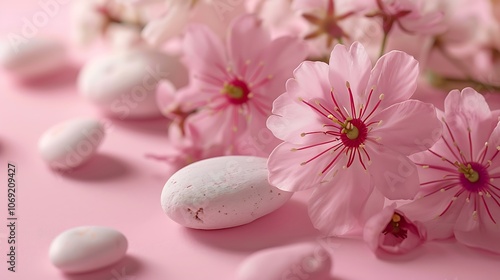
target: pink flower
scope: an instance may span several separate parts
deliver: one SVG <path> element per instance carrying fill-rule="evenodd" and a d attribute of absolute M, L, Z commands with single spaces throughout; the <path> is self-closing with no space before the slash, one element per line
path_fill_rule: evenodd
<path fill-rule="evenodd" d="M 185 124 L 198 133 L 207 145 L 224 145 L 231 154 L 250 153 L 239 151 L 240 144 L 249 139 L 259 139 L 259 135 L 267 140 L 254 143 L 259 146 L 254 155 L 264 154 L 268 155 L 278 143 L 266 127 L 266 119 L 271 113 L 272 101 L 285 90 L 285 81 L 292 76 L 293 69 L 306 58 L 306 46 L 297 39 L 290 37 L 281 37 L 273 40 L 254 16 L 247 15 L 239 18 L 232 25 L 226 47 L 216 35 L 204 26 L 196 25 L 191 27 L 186 34 L 184 44 L 185 58 L 191 74 L 191 85 L 186 89 L 180 90 L 176 96 L 175 105 L 169 106 L 183 112 L 196 112 L 187 118 Z"/>
<path fill-rule="evenodd" d="M 426 233 L 425 229 L 420 223 L 411 221 L 400 211 L 395 209 L 397 205 L 393 204 L 385 208 L 380 212 L 369 219 L 364 227 L 363 236 L 365 241 L 370 248 L 377 254 L 381 252 L 386 252 L 396 254 L 400 254 L 407 253 L 423 243 L 426 239 Z"/>
<path fill-rule="evenodd" d="M 161 16 L 150 21 L 145 28 L 142 34 L 146 41 L 154 45 L 159 45 L 179 35 L 185 31 L 185 27 L 190 23 L 200 23 L 206 25 L 220 37 L 223 38 L 226 33 L 227 27 L 233 19 L 245 13 L 244 1 L 224 1 L 202 0 L 166 0 L 163 8 L 164 12 Z M 149 2 L 158 2 L 161 0 L 152 0 L 146 1 L 144 0 L 135 2 L 146 4 Z"/>
<path fill-rule="evenodd" d="M 189 129 L 181 129 L 183 126 L 175 122 L 184 121 L 182 118 L 176 118 L 169 127 L 168 141 L 166 150 L 161 153 L 163 154 L 151 153 L 146 154 L 147 158 L 164 162 L 175 170 L 178 170 L 183 167 L 194 162 L 209 158 L 225 155 L 225 147 L 222 145 L 205 145 L 203 139 L 200 139 L 196 132 Z"/>
<path fill-rule="evenodd" d="M 371 214 L 383 208 L 383 195 L 390 199 L 412 199 L 418 190 L 418 176 L 416 167 L 407 156 L 413 153 L 424 150 L 433 144 L 433 133 L 439 135 L 442 129 L 433 106 L 416 100 L 408 100 L 415 90 L 418 74 L 418 62 L 403 52 L 393 51 L 383 56 L 372 69 L 372 65 L 362 45 L 355 42 L 349 50 L 343 45 L 337 45 L 332 52 L 329 65 L 321 62 L 304 62 L 294 71 L 294 79 L 290 79 L 286 85 L 287 92 L 274 101 L 272 116 L 267 121 L 268 128 L 283 142 L 271 154 L 268 163 L 270 183 L 283 190 L 294 191 L 316 188 L 309 202 L 309 214 L 316 228 L 333 235 L 341 235 L 356 231 Z"/>
<path fill-rule="evenodd" d="M 483 96 L 469 87 L 460 92 L 456 90 L 450 92 L 445 101 L 445 110 L 442 121 L 445 128 L 441 139 L 427 151 L 412 156 L 413 160 L 422 167 L 419 171 L 420 178 L 422 183 L 418 197 L 414 202 L 400 207 L 412 220 L 424 222 L 427 228 L 429 239 L 440 239 L 455 236 L 458 241 L 468 246 L 481 248 L 500 253 L 500 228 L 498 224 L 500 220 L 500 186 L 496 181 L 500 176 L 500 128 L 497 115 L 492 113 Z"/>
<path fill-rule="evenodd" d="M 247 6 L 249 6 L 249 10 L 255 12 L 271 30 L 273 35 L 296 34 L 302 38 L 305 38 L 309 48 L 309 56 L 318 59 L 323 59 L 330 54 L 334 43 L 341 42 L 352 42 L 365 36 L 361 26 L 370 21 L 361 14 L 363 10 L 357 8 L 352 5 L 353 0 L 275 0 L 271 1 L 263 0 L 247 0 Z"/>
<path fill-rule="evenodd" d="M 142 43 L 140 36 L 140 32 L 143 27 L 145 19 L 140 9 L 121 4 L 115 0 L 79 0 L 74 2 L 71 11 L 72 27 L 72 31 L 75 41 L 82 45 L 86 45 L 100 37 L 104 38 L 111 43 L 112 46 L 118 47 L 138 45 Z"/>
<path fill-rule="evenodd" d="M 371 13 L 367 16 L 374 17 L 380 17 L 382 20 L 384 33 L 388 34 L 395 25 L 405 32 L 409 33 L 428 34 L 436 34 L 442 32 L 444 27 L 441 23 L 442 22 L 443 14 L 437 11 L 425 13 L 424 10 L 424 1 L 420 0 L 376 0 L 371 2 L 368 6 L 375 4 L 377 11 Z M 361 0 L 361 2 L 368 3 L 366 0 Z"/>
<path fill-rule="evenodd" d="M 347 38 L 349 37 L 342 28 L 339 24 L 339 22 L 355 14 L 355 11 L 348 11 L 338 15 L 336 11 L 335 0 L 328 0 L 325 13 L 323 17 L 308 13 L 302 15 L 304 19 L 314 26 L 314 28 L 310 33 L 305 36 L 305 39 L 312 39 L 321 36 L 326 36 L 327 43 L 327 47 L 331 48 L 334 40 L 341 42 L 343 38 Z M 315 4 L 320 7 L 323 1 L 305 1 L 296 1 L 296 6 L 300 8 L 315 5 Z"/>

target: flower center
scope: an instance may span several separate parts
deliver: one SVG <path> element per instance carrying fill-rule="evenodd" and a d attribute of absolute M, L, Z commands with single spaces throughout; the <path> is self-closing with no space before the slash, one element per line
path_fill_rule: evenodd
<path fill-rule="evenodd" d="M 246 103 L 249 99 L 251 94 L 249 89 L 246 83 L 245 82 L 238 79 L 235 79 L 228 83 L 225 83 L 221 91 L 221 93 L 225 95 L 227 99 L 230 103 L 239 105 L 240 104 Z"/>
<path fill-rule="evenodd" d="M 349 118 L 343 123 L 333 118 L 332 115 L 332 120 L 337 123 L 341 126 L 340 133 L 340 137 L 342 141 L 345 146 L 350 147 L 356 148 L 365 143 L 368 133 L 368 129 L 364 122 L 360 119 L 353 119 Z"/>
<path fill-rule="evenodd" d="M 384 235 L 390 233 L 396 237 L 404 239 L 407 238 L 407 230 L 402 227 L 405 227 L 407 223 L 405 219 L 400 215 L 396 213 L 394 213 L 391 220 L 383 231 Z"/>
<path fill-rule="evenodd" d="M 469 191 L 474 192 L 478 192 L 486 188 L 487 188 L 490 177 L 487 171 L 487 168 L 480 163 L 472 162 L 463 163 L 455 162 L 455 166 L 458 167 L 460 181 L 463 187 Z"/>

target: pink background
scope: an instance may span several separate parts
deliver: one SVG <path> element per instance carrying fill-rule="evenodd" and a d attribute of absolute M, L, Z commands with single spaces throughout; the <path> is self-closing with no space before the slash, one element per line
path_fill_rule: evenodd
<path fill-rule="evenodd" d="M 0 83 L 0 279 L 146 280 L 165 279 L 185 280 L 198 279 L 233 279 L 238 265 L 249 254 L 259 249 L 304 240 L 316 240 L 317 233 L 308 220 L 306 205 L 307 193 L 297 195 L 280 210 L 251 224 L 231 229 L 215 231 L 201 231 L 185 229 L 168 219 L 162 212 L 159 201 L 162 188 L 172 171 L 164 164 L 146 159 L 144 153 L 162 153 L 166 148 L 166 120 L 128 122 L 105 119 L 78 95 L 75 83 L 79 65 L 89 56 L 89 51 L 72 51 L 73 67 L 69 67 L 65 73 L 41 83 L 21 85 L 2 74 Z M 400 258 L 377 259 L 360 240 L 332 239 L 326 243 L 334 258 L 333 279 L 438 279 L 442 280 L 487 279 L 498 279 L 500 256 L 462 246 L 454 241 L 428 243 L 412 254 Z M 128 256 L 120 263 L 93 273 L 78 275 L 64 275 L 51 265 L 47 256 L 51 240 L 61 232 L 69 228 L 83 225 L 100 225 L 113 227 L 124 233 L 129 241 Z M 41 134 L 51 126 L 67 119 L 82 116 L 93 116 L 109 124 L 108 134 L 97 156 L 88 164 L 73 172 L 62 174 L 51 171 L 40 158 L 37 151 L 37 142 Z M 7 220 L 7 161 L 17 164 L 18 225 L 17 232 L 18 251 L 17 273 L 7 272 L 6 254 Z M 4 1 L 0 2 L 0 37 L 4 39 L 9 32 L 21 33 L 23 17 L 31 18 L 42 10 L 37 1 L 20 0 Z M 62 4 L 59 11 L 39 31 L 39 35 L 52 36 L 68 41 L 69 4 Z"/>

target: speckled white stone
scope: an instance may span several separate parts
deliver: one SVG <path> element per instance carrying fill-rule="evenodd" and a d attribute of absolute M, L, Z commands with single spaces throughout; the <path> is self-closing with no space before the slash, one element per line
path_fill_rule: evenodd
<path fill-rule="evenodd" d="M 262 250 L 251 255 L 241 263 L 238 270 L 236 280 L 272 280 L 291 279 L 325 280 L 331 279 L 330 274 L 332 263 L 329 253 L 318 243 L 301 243 Z"/>
<path fill-rule="evenodd" d="M 43 160 L 50 166 L 55 169 L 66 170 L 79 166 L 92 157 L 101 143 L 105 135 L 105 127 L 98 121 L 93 119 L 83 118 L 72 119 L 56 125 L 50 128 L 43 134 L 39 140 L 38 145 L 39 152 Z"/>
<path fill-rule="evenodd" d="M 156 103 L 156 88 L 160 80 L 167 79 L 177 88 L 185 86 L 188 80 L 187 71 L 177 58 L 153 50 L 141 49 L 129 49 L 108 54 L 89 61 L 80 72 L 78 80 L 78 89 L 84 97 L 108 115 L 120 119 L 142 119 L 156 117 L 162 115 Z"/>
<path fill-rule="evenodd" d="M 66 64 L 67 59 L 64 45 L 58 41 L 45 38 L 32 38 L 15 44 L 5 40 L 0 43 L 0 64 L 3 69 L 13 77 L 22 80 L 28 80 L 37 78 L 48 75 L 62 68 L 62 66 Z"/>
<path fill-rule="evenodd" d="M 86 272 L 102 268 L 117 262 L 125 256 L 127 250 L 128 244 L 126 237 L 121 233 L 111 228 L 96 226 L 84 226 L 70 229 L 60 234 L 52 241 L 49 251 L 49 257 L 52 264 L 61 270 L 67 273 L 79 273 Z"/>
<path fill-rule="evenodd" d="M 174 221 L 186 227 L 200 229 L 218 229 L 232 227 L 246 224 L 274 211 L 283 205 L 293 194 L 279 190 L 268 183 L 268 172 L 266 164 L 267 159 L 248 156 L 226 156 L 203 160 L 187 166 L 177 172 L 166 182 L 161 197 L 161 205 L 166 214 Z"/>

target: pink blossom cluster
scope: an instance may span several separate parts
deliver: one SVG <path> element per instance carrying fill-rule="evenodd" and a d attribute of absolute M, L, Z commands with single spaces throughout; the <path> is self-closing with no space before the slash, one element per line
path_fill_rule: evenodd
<path fill-rule="evenodd" d="M 75 0 L 74 27 L 76 38 L 89 43 L 99 37 L 104 44 L 117 48 L 149 47 L 179 57 L 189 73 L 189 85 L 179 88 L 172 86 L 176 82 L 166 79 L 157 88 L 157 104 L 170 123 L 168 141 L 164 149 L 149 156 L 179 167 L 194 161 L 221 155 L 250 155 L 268 157 L 269 182 L 282 190 L 295 192 L 312 189 L 308 210 L 313 225 L 328 236 L 362 236 L 375 252 L 405 253 L 428 240 L 454 238 L 465 245 L 500 253 L 500 155 L 499 113 L 491 109 L 484 96 L 500 92 L 500 13 L 500 2 L 485 0 L 281 0 Z"/>

